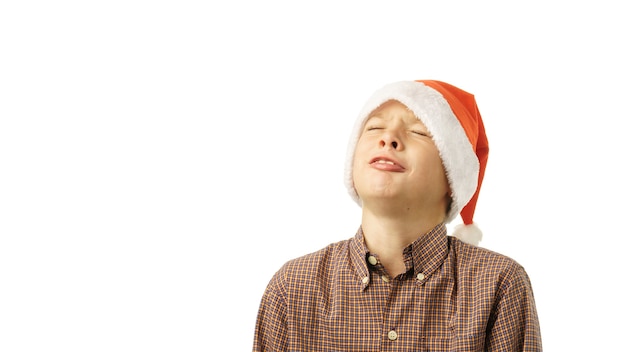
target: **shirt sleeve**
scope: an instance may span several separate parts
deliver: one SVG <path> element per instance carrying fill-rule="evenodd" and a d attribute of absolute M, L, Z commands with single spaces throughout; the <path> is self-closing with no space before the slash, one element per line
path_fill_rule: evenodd
<path fill-rule="evenodd" d="M 277 289 L 276 280 L 276 276 L 270 282 L 263 295 L 257 316 L 255 329 L 253 351 L 255 352 L 286 351 L 288 342 L 287 339 L 288 334 L 287 319 L 287 311 L 285 301 Z"/>
<path fill-rule="evenodd" d="M 488 330 L 486 351 L 513 351 L 536 352 L 542 351 L 542 346 L 539 323 L 530 279 L 522 266 L 517 265 L 511 270 L 511 274 L 506 278 L 499 294 L 499 298 Z"/>

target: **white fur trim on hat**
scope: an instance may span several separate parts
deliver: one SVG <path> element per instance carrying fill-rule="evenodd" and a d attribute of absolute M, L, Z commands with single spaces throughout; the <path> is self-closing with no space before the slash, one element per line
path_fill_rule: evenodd
<path fill-rule="evenodd" d="M 460 212 L 473 196 L 477 188 L 479 172 L 479 162 L 465 131 L 441 93 L 423 83 L 414 81 L 401 81 L 384 86 L 373 94 L 362 109 L 355 122 L 348 146 L 344 177 L 344 182 L 352 198 L 361 206 L 361 201 L 354 187 L 353 178 L 353 164 L 355 148 L 360 137 L 364 124 L 371 112 L 387 101 L 396 100 L 408 107 L 422 122 L 433 136 L 433 140 L 439 151 L 452 193 L 452 204 L 445 220 L 447 224 L 458 216 Z"/>

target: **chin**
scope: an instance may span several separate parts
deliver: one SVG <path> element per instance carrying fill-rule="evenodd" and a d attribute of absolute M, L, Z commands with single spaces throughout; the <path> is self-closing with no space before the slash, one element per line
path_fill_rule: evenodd
<path fill-rule="evenodd" d="M 401 194 L 397 192 L 391 190 L 387 187 L 379 188 L 371 190 L 363 194 L 359 193 L 362 200 L 383 201 L 390 200 L 388 201 L 397 200 L 401 199 Z"/>

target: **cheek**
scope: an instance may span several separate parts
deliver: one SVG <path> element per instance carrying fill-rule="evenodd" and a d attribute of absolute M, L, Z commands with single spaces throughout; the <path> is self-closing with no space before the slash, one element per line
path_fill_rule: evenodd
<path fill-rule="evenodd" d="M 428 155 L 422 155 L 420 159 L 413 166 L 413 170 L 422 175 L 419 177 L 424 178 L 424 182 L 439 182 L 443 180 L 447 183 L 447 177 L 441 160 L 438 155 L 426 154 Z"/>
<path fill-rule="evenodd" d="M 353 167 L 358 163 L 356 162 L 360 162 L 365 158 L 366 158 L 367 153 L 366 142 L 363 141 L 362 137 L 357 143 L 355 148 L 353 160 L 354 160 Z"/>
<path fill-rule="evenodd" d="M 357 144 L 355 148 L 352 165 L 352 181 L 354 186 L 358 194 L 359 188 L 364 186 L 367 182 L 369 173 L 369 157 L 371 154 L 368 147 L 367 141 L 364 141 L 362 137 Z"/>
<path fill-rule="evenodd" d="M 438 157 L 433 160 L 434 167 L 433 165 L 433 177 L 438 179 L 443 188 L 448 192 L 449 191 L 449 187 L 447 175 L 441 159 Z"/>

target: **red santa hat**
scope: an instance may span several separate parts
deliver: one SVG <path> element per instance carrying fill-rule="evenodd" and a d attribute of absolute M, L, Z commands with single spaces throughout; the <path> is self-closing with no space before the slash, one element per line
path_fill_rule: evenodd
<path fill-rule="evenodd" d="M 351 197 L 361 206 L 361 201 L 354 187 L 352 171 L 355 147 L 360 137 L 364 124 L 371 112 L 387 101 L 396 100 L 408 107 L 422 122 L 430 132 L 439 152 L 450 185 L 452 202 L 444 222 L 449 223 L 460 214 L 464 223 L 455 228 L 452 234 L 465 242 L 477 245 L 482 238 L 482 231 L 474 224 L 473 217 L 487 162 L 489 147 L 481 116 L 473 95 L 445 82 L 430 80 L 419 80 L 417 81 L 403 81 L 389 84 L 376 91 L 366 103 L 357 117 L 349 143 L 345 171 L 345 184 Z"/>

